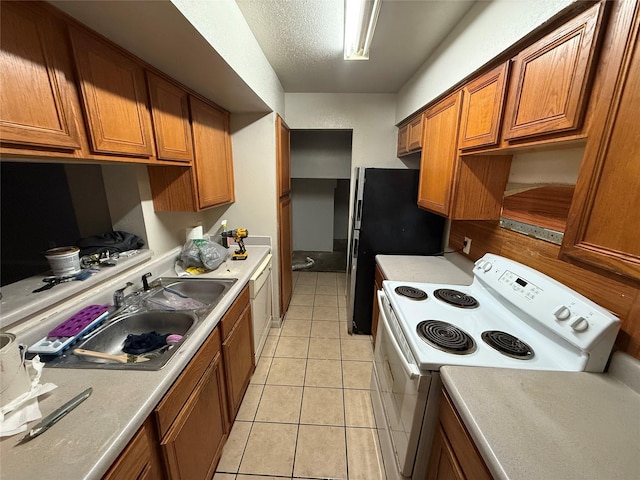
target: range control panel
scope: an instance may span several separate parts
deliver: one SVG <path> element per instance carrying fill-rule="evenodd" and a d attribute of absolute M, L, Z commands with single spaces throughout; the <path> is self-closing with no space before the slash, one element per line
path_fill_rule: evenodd
<path fill-rule="evenodd" d="M 580 294 L 542 273 L 512 260 L 492 254 L 487 254 L 475 263 L 474 272 L 474 280 L 493 290 L 502 301 L 507 301 L 527 314 L 527 316 L 559 334 L 581 348 L 587 349 L 606 332 L 616 334 L 620 321 L 612 314 Z"/>

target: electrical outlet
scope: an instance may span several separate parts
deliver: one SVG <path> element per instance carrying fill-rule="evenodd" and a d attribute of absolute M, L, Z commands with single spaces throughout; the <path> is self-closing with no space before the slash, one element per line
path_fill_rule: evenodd
<path fill-rule="evenodd" d="M 464 239 L 463 248 L 462 252 L 468 255 L 470 252 L 471 244 L 472 240 L 470 238 L 466 237 Z"/>

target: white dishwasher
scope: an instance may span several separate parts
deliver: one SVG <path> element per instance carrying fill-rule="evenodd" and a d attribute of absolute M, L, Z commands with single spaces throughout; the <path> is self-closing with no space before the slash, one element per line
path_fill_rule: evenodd
<path fill-rule="evenodd" d="M 251 277 L 249 282 L 254 338 L 255 359 L 257 363 L 260 356 L 270 329 L 272 317 L 272 255 L 268 254 L 267 256 Z"/>

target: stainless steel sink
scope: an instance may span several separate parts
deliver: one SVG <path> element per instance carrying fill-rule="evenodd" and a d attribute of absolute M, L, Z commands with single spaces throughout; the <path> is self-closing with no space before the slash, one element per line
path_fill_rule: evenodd
<path fill-rule="evenodd" d="M 238 279 L 190 279 L 163 277 L 156 280 L 155 285 L 149 292 L 137 292 L 130 296 L 130 304 L 126 304 L 100 327 L 79 342 L 59 357 L 48 362 L 47 366 L 61 368 L 83 368 L 129 370 L 160 370 L 188 339 Z M 133 363 L 119 363 L 115 361 L 73 354 L 73 350 L 77 348 L 116 355 L 122 355 L 125 340 L 129 334 L 139 335 L 153 331 L 165 335 L 177 334 L 183 337 L 180 341 L 151 354 L 148 361 Z M 172 308 L 177 306 L 182 307 L 189 304 L 198 308 Z"/>

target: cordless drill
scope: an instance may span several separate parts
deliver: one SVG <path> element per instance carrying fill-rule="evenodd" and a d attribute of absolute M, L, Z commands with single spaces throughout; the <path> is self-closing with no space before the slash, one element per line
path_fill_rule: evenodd
<path fill-rule="evenodd" d="M 245 227 L 232 230 L 226 231 L 221 232 L 221 236 L 227 238 L 233 238 L 239 247 L 232 255 L 232 260 L 244 260 L 247 258 L 248 254 L 245 247 L 243 239 L 248 237 L 248 231 Z"/>

